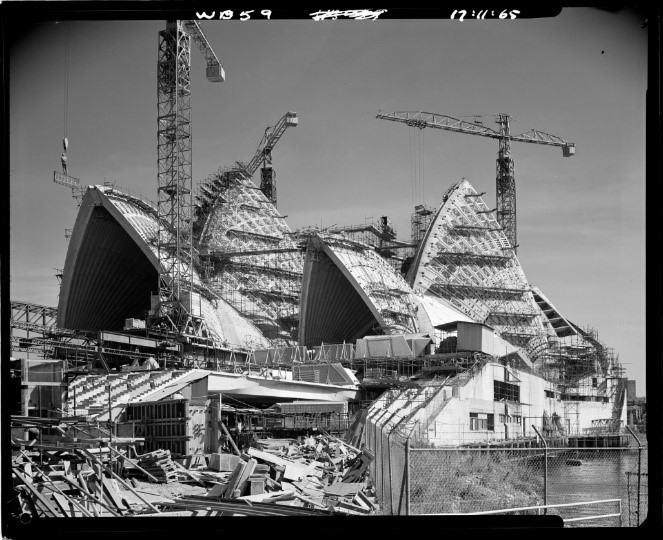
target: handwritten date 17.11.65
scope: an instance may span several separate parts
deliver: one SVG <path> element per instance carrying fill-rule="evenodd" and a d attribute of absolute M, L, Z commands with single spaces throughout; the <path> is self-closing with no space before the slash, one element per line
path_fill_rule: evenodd
<path fill-rule="evenodd" d="M 480 10 L 478 11 L 472 10 L 469 15 L 471 17 L 477 19 L 484 19 L 488 16 L 490 18 L 494 18 L 496 17 L 496 12 L 492 10 Z M 497 16 L 500 19 L 515 19 L 520 14 L 520 10 L 502 10 Z M 468 10 L 454 10 L 449 18 L 461 21 L 468 15 Z"/>

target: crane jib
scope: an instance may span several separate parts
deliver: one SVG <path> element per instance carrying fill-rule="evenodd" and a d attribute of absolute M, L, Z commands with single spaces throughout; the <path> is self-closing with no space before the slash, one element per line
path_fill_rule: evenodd
<path fill-rule="evenodd" d="M 510 116 L 505 114 L 497 114 L 497 122 L 499 126 L 499 131 L 486 127 L 480 121 L 470 122 L 454 117 L 420 111 L 402 111 L 383 114 L 379 110 L 377 118 L 405 123 L 407 126 L 423 129 L 427 127 L 468 134 L 498 139 L 499 147 L 497 162 L 496 190 L 497 208 L 497 219 L 515 253 L 518 246 L 517 242 L 516 217 L 516 198 L 515 179 L 510 146 L 510 141 L 540 144 L 562 147 L 563 157 L 572 157 L 575 153 L 575 145 L 556 136 L 533 129 L 519 135 L 510 135 Z M 473 118 L 478 119 L 481 115 L 477 115 Z"/>

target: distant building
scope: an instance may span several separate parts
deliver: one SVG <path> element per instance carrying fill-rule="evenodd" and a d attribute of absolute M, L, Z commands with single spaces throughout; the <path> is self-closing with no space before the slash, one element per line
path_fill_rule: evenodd
<path fill-rule="evenodd" d="M 643 397 L 637 397 L 636 390 L 636 380 L 627 380 L 627 394 L 628 398 L 627 403 L 627 424 L 633 426 L 640 426 L 644 427 L 646 420 L 646 399 Z"/>
<path fill-rule="evenodd" d="M 631 379 L 628 379 L 627 384 L 627 393 L 628 399 L 629 401 L 634 399 L 637 397 L 636 388 L 636 381 Z"/>

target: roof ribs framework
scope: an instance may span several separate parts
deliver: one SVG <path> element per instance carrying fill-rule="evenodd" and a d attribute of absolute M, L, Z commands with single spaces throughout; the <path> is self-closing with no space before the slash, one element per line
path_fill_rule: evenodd
<path fill-rule="evenodd" d="M 301 322 L 299 332 L 300 343 L 306 345 L 318 345 L 322 342 L 348 342 L 364 336 L 374 334 L 412 333 L 432 330 L 432 326 L 418 300 L 402 277 L 393 270 L 387 261 L 369 246 L 337 235 L 313 233 L 308 241 L 302 286 L 301 303 Z"/>
<path fill-rule="evenodd" d="M 204 264 L 204 274 L 208 286 L 244 315 L 253 321 L 275 346 L 288 346 L 296 344 L 299 321 L 299 299 L 303 262 L 303 256 L 292 236 L 290 229 L 273 204 L 240 170 L 217 171 L 200 186 L 194 229 Z"/>
<path fill-rule="evenodd" d="M 452 186 L 444 195 L 443 200 L 422 241 L 407 275 L 408 281 L 416 292 L 444 299 L 474 320 L 495 328 L 503 337 L 514 345 L 526 348 L 546 342 L 546 337 L 551 331 L 544 323 L 541 310 L 537 304 L 526 278 L 507 238 L 485 203 L 468 181 L 464 180 Z"/>
<path fill-rule="evenodd" d="M 156 210 L 148 204 L 137 202 L 136 198 L 117 189 L 106 186 L 90 186 L 84 195 L 69 245 L 63 275 L 58 308 L 58 327 L 80 330 L 121 330 L 126 318 L 144 318 L 150 307 L 158 275 L 166 261 L 159 259 L 156 239 L 158 231 Z M 193 271 L 196 309 L 205 320 L 212 339 L 217 345 L 241 348 L 261 348 L 270 344 L 258 329 L 206 285 L 195 267 Z"/>

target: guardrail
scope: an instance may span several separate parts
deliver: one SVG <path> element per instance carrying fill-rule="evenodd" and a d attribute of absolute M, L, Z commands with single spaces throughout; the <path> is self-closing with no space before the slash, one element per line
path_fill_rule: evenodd
<path fill-rule="evenodd" d="M 616 503 L 620 511 L 616 513 L 603 514 L 570 518 L 562 518 L 565 523 L 603 519 L 618 517 L 620 528 L 622 525 L 622 503 L 621 499 L 604 499 L 599 500 L 571 503 L 566 503 L 530 506 L 524 507 L 500 509 L 496 510 L 461 513 L 435 513 L 419 514 L 419 515 L 442 516 L 456 516 L 479 515 L 493 515 L 536 510 L 539 515 L 542 510 L 554 508 L 567 508 L 592 505 Z"/>

